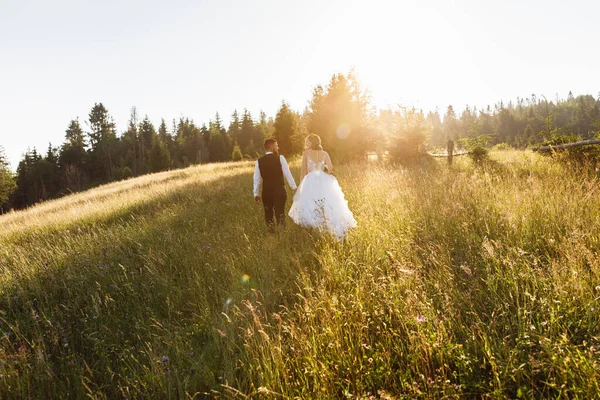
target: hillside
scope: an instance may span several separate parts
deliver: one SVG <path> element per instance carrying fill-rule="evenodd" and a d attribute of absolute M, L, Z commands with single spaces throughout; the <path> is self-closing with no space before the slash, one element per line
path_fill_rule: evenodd
<path fill-rule="evenodd" d="M 528 152 L 505 151 L 492 154 L 493 161 L 479 168 L 464 157 L 451 170 L 442 162 L 414 169 L 358 163 L 341 166 L 335 172 L 359 224 L 342 243 L 290 224 L 285 231 L 271 236 L 265 230 L 261 208 L 251 201 L 252 164 L 247 162 L 197 166 L 118 182 L 0 217 L 0 398 L 140 398 L 245 397 L 360 398 L 568 397 L 591 398 L 600 391 L 600 263 L 600 185 L 596 171 L 578 170 Z M 298 162 L 292 164 L 294 176 L 298 177 Z"/>

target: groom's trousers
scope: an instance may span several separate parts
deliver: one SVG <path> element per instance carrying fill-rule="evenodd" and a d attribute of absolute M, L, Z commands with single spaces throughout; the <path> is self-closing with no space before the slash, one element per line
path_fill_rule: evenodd
<path fill-rule="evenodd" d="M 263 191 L 262 198 L 263 205 L 265 213 L 265 217 L 267 225 L 272 226 L 274 222 L 274 215 L 277 220 L 277 223 L 281 225 L 285 225 L 285 206 L 287 195 L 284 188 L 282 191 L 275 192 L 267 191 Z"/>

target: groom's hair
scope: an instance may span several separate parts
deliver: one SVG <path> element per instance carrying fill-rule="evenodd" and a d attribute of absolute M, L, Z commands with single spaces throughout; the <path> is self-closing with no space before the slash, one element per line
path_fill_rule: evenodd
<path fill-rule="evenodd" d="M 267 150 L 271 148 L 276 142 L 277 144 L 277 140 L 271 138 L 264 140 L 264 149 Z"/>

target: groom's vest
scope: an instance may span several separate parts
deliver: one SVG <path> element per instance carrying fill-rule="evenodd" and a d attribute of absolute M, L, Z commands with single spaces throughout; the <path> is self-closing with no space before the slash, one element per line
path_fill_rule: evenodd
<path fill-rule="evenodd" d="M 261 157 L 258 161 L 260 173 L 263 180 L 263 193 L 274 193 L 281 192 L 285 193 L 284 179 L 279 155 L 271 153 Z"/>

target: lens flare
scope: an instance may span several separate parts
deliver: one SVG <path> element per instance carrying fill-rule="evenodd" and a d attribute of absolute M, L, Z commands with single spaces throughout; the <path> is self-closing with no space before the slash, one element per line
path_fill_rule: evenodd
<path fill-rule="evenodd" d="M 244 284 L 249 282 L 250 278 L 250 275 L 248 274 L 243 274 L 241 278 L 241 282 Z"/>
<path fill-rule="evenodd" d="M 350 133 L 350 128 L 347 124 L 343 124 L 339 126 L 337 130 L 337 137 L 340 139 L 347 139 Z"/>

